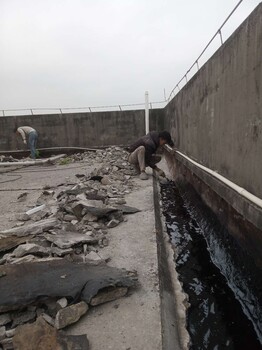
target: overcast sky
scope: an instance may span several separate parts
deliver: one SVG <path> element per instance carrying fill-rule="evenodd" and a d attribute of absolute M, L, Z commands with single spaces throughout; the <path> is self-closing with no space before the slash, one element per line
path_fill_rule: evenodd
<path fill-rule="evenodd" d="M 186 71 L 239 0 L 56 0 L 0 0 L 0 109 L 46 107 L 70 107 L 93 106 L 135 103 L 143 101 L 145 89 L 149 91 L 151 101 L 164 100 L 164 87 L 167 95 Z M 226 39 L 251 12 L 260 1 L 256 0 L 244 0 L 224 29 L 223 34 Z M 218 38 L 208 54 L 213 53 L 220 43 Z"/>

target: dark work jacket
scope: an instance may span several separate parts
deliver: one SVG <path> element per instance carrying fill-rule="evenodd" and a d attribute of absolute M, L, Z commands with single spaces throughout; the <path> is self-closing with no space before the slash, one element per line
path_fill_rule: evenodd
<path fill-rule="evenodd" d="M 156 151 L 159 146 L 159 133 L 155 131 L 153 131 L 139 139 L 128 148 L 128 151 L 131 153 L 136 149 L 141 146 L 145 146 L 145 160 L 146 166 L 149 166 L 154 169 L 156 167 L 155 162 L 155 161 L 152 156 L 152 155 L 156 153 Z"/>

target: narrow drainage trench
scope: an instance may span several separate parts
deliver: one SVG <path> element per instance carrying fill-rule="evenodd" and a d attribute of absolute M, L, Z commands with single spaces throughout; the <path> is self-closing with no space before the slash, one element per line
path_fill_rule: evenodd
<path fill-rule="evenodd" d="M 172 182 L 161 186 L 161 191 L 163 206 L 163 213 L 166 219 L 166 223 L 167 231 L 170 236 L 172 245 L 174 243 L 176 255 L 175 258 L 177 271 L 190 305 L 187 312 L 187 328 L 191 338 L 191 349 L 204 350 L 202 349 L 218 350 L 222 349 L 253 350 L 262 349 L 260 342 L 252 324 L 243 311 L 240 303 L 235 297 L 234 293 L 229 287 L 226 279 L 212 262 L 207 244 L 202 231 L 186 207 L 184 201 L 174 183 Z"/>

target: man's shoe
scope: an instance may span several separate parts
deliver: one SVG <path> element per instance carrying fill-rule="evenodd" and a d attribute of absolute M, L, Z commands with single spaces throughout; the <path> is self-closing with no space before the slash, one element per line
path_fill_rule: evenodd
<path fill-rule="evenodd" d="M 148 178 L 148 176 L 144 171 L 140 173 L 140 176 L 139 176 L 141 180 L 147 180 Z"/>

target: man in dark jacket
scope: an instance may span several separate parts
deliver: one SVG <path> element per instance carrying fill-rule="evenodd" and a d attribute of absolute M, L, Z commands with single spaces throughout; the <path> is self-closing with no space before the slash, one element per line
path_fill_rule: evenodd
<path fill-rule="evenodd" d="M 139 139 L 133 144 L 129 148 L 130 155 L 129 156 L 128 161 L 139 169 L 140 175 L 140 179 L 147 180 L 148 176 L 145 171 L 146 167 L 149 166 L 156 171 L 159 176 L 165 176 L 164 172 L 155 165 L 159 160 L 154 156 L 159 146 L 164 146 L 162 145 L 168 144 L 172 147 L 174 145 L 169 132 L 165 131 L 159 132 L 153 131 Z"/>

